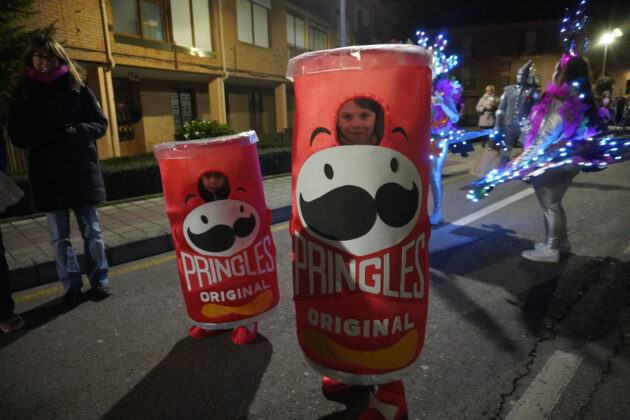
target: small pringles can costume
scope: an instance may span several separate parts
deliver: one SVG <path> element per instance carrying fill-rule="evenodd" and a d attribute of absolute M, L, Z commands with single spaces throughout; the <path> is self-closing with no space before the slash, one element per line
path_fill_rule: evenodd
<path fill-rule="evenodd" d="M 206 329 L 224 329 L 245 325 L 263 318 L 279 301 L 276 265 L 276 252 L 270 229 L 271 214 L 265 203 L 263 187 L 256 145 L 258 139 L 254 130 L 230 136 L 208 139 L 165 143 L 154 146 L 154 153 L 159 162 L 163 186 L 166 210 L 170 222 L 183 294 L 189 316 L 196 325 Z M 212 174 L 224 180 L 221 190 L 212 191 L 206 182 Z"/>
<path fill-rule="evenodd" d="M 361 47 L 351 47 L 307 53 L 290 60 L 286 76 L 294 81 L 296 110 L 292 162 L 292 213 L 290 225 L 297 332 L 299 343 L 307 359 L 320 373 L 342 382 L 357 384 L 378 384 L 400 379 L 413 368 L 424 342 L 428 297 L 428 244 L 430 232 L 426 209 L 429 173 L 431 54 L 425 49 L 409 45 L 380 45 Z M 347 117 L 344 105 L 354 101 L 358 104 L 366 101 L 377 104 L 374 139 L 370 144 L 351 142 L 352 130 L 342 136 L 339 120 Z"/>

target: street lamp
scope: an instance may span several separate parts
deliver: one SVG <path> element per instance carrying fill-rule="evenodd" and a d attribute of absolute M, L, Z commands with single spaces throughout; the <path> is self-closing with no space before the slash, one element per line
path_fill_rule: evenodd
<path fill-rule="evenodd" d="M 603 65 L 602 74 L 605 74 L 605 70 L 607 51 L 608 45 L 612 43 L 616 38 L 623 35 L 622 31 L 618 28 L 616 28 L 610 32 L 605 33 L 601 36 L 599 44 L 604 44 L 604 50 Z"/>

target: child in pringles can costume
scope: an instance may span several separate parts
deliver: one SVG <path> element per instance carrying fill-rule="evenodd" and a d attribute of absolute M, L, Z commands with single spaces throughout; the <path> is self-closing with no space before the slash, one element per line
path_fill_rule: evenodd
<path fill-rule="evenodd" d="M 274 242 L 270 231 L 271 213 L 266 206 L 256 145 L 258 140 L 254 130 L 234 135 L 209 139 L 165 143 L 154 146 L 154 152 L 159 162 L 164 192 L 166 210 L 171 226 L 183 294 L 188 314 L 194 323 L 189 333 L 196 338 L 212 336 L 221 330 L 233 328 L 232 341 L 241 345 L 250 342 L 256 335 L 258 321 L 277 305 L 279 299 Z"/>
<path fill-rule="evenodd" d="M 325 377 L 322 383 L 325 397 L 336 401 L 366 385 L 380 385 L 373 399 L 392 406 L 397 418 L 406 417 L 407 410 L 401 378 L 412 370 L 423 345 L 428 301 L 428 245 L 430 230 L 426 209 L 429 173 L 431 54 L 425 49 L 410 45 L 377 45 L 344 48 L 306 53 L 290 60 L 286 76 L 294 81 L 296 110 L 292 162 L 292 210 L 291 223 L 294 295 L 298 340 L 308 362 Z M 380 418 L 378 409 L 372 405 L 361 418 Z"/>

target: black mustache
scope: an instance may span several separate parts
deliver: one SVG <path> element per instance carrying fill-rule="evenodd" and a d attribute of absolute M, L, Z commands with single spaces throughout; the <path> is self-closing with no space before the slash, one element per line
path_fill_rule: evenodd
<path fill-rule="evenodd" d="M 187 232 L 188 236 L 193 244 L 204 251 L 211 252 L 221 252 L 230 248 L 234 243 L 237 237 L 246 237 L 253 231 L 256 226 L 256 219 L 252 213 L 248 218 L 240 218 L 235 221 L 233 227 L 226 225 L 217 225 L 206 231 L 200 234 L 195 234 L 191 232 L 189 227 Z"/>
<path fill-rule="evenodd" d="M 342 241 L 359 238 L 369 232 L 373 227 L 378 215 L 384 223 L 392 227 L 401 227 L 408 223 L 413 217 L 419 207 L 419 193 L 415 182 L 409 191 L 395 183 L 388 183 L 383 185 L 377 190 L 376 197 L 372 198 L 370 194 L 360 187 L 348 185 L 337 188 L 309 202 L 300 195 L 300 210 L 307 226 L 317 234 L 328 239 Z"/>

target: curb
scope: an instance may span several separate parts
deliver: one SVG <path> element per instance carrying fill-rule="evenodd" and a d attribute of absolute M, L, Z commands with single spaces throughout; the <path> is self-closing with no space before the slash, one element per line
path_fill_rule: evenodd
<path fill-rule="evenodd" d="M 159 235 L 155 237 L 147 238 L 111 247 L 106 247 L 106 254 L 110 268 L 119 265 L 166 252 L 175 250 L 171 233 Z M 58 278 L 56 273 L 54 260 L 40 263 L 35 263 L 31 266 L 17 268 L 10 271 L 10 275 L 12 288 L 12 292 L 16 292 L 51 283 L 57 282 Z M 291 206 L 285 206 L 272 210 L 272 220 L 271 225 L 288 221 L 291 213 Z M 77 258 L 82 270 L 85 270 L 84 254 L 77 254 Z"/>

